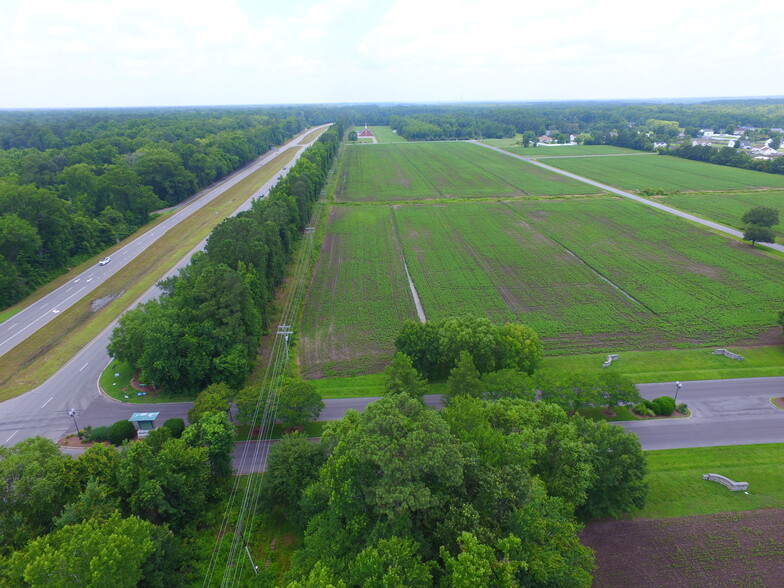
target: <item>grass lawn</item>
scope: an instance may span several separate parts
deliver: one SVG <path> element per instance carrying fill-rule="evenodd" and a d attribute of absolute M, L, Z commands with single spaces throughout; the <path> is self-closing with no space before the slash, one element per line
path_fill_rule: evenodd
<path fill-rule="evenodd" d="M 373 374 L 350 377 L 338 377 L 318 379 L 310 381 L 316 388 L 322 398 L 327 399 L 370 397 L 382 396 L 384 391 L 384 377 L 382 373 Z M 425 394 L 444 394 L 446 389 L 446 382 L 431 382 Z"/>
<path fill-rule="evenodd" d="M 630 518 L 665 518 L 748 510 L 784 507 L 784 470 L 781 466 L 784 444 L 761 444 L 754 445 L 646 451 L 649 472 L 650 492 L 646 507 L 632 514 Z M 702 474 L 717 473 L 736 481 L 749 482 L 748 494 L 741 492 L 732 492 L 720 484 L 703 480 Z"/>
<path fill-rule="evenodd" d="M 515 154 L 535 158 L 574 156 L 613 155 L 623 154 L 644 155 L 656 155 L 651 153 L 647 152 L 606 145 L 571 145 L 530 147 L 525 148 L 515 143 L 520 139 L 491 139 L 480 141 L 483 143 L 500 148 Z"/>
<path fill-rule="evenodd" d="M 744 357 L 743 361 L 733 360 L 720 355 L 712 355 L 715 348 L 699 349 L 680 349 L 653 351 L 639 351 L 619 352 L 619 360 L 612 363 L 610 367 L 605 369 L 616 371 L 630 378 L 636 383 L 653 383 L 662 382 L 757 377 L 784 376 L 784 344 L 746 348 L 730 347 L 731 351 L 738 353 Z M 583 355 L 545 357 L 542 367 L 553 369 L 559 371 L 596 371 L 606 359 L 606 354 L 587 354 Z"/>
<path fill-rule="evenodd" d="M 107 395 L 117 400 L 131 404 L 152 403 L 191 402 L 196 398 L 194 396 L 180 394 L 176 395 L 159 392 L 146 393 L 142 395 L 131 385 L 133 371 L 127 363 L 113 360 L 105 368 L 99 380 L 100 387 Z"/>
<path fill-rule="evenodd" d="M 376 138 L 379 143 L 393 143 L 406 142 L 408 140 L 396 133 L 392 133 L 391 127 L 387 126 L 368 126 L 370 130 Z M 364 129 L 364 125 L 360 126 L 355 126 L 351 129 L 359 134 Z M 364 143 L 369 142 L 369 139 L 360 139 L 357 143 Z"/>

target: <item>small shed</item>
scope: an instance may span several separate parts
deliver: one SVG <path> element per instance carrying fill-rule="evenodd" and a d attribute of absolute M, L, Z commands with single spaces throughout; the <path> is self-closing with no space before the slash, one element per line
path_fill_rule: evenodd
<path fill-rule="evenodd" d="M 138 430 L 137 434 L 138 438 L 143 438 L 147 436 L 151 430 L 155 429 L 155 421 L 159 415 L 159 412 L 142 412 L 138 413 L 133 413 L 128 420 L 136 425 Z"/>

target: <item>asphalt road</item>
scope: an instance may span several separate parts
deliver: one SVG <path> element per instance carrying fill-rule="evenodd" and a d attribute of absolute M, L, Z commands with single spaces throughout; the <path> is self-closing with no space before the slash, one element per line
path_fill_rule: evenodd
<path fill-rule="evenodd" d="M 157 226 L 129 242 L 111 255 L 111 262 L 103 266 L 96 264 L 73 276 L 70 281 L 2 323 L 0 323 L 0 357 L 38 330 L 44 327 L 59 314 L 89 294 L 128 263 L 143 253 L 171 228 L 216 198 L 278 155 L 282 149 L 301 149 L 297 142 L 314 129 L 310 129 L 300 134 L 278 149 L 273 149 L 241 169 L 201 191 L 179 205 L 177 212 Z M 267 193 L 270 188 L 266 185 L 253 196 Z M 245 203 L 249 207 L 250 200 Z M 272 182 L 273 186 L 277 177 Z"/>
<path fill-rule="evenodd" d="M 691 221 L 701 225 L 739 238 L 744 237 L 742 232 L 727 226 L 692 215 L 682 211 L 636 195 L 631 193 L 557 168 L 540 162 L 534 159 L 512 153 L 496 147 L 475 141 L 469 141 L 479 146 L 494 150 L 510 157 L 516 158 L 547 170 L 593 186 L 605 191 L 612 193 L 662 211 Z M 784 245 L 765 243 L 765 247 L 784 252 Z"/>
<path fill-rule="evenodd" d="M 39 435 L 56 440 L 79 427 L 110 424 L 118 420 L 128 418 L 132 412 L 162 411 L 161 418 L 184 417 L 188 407 L 182 404 L 166 405 L 131 405 L 114 401 L 104 396 L 98 388 L 98 379 L 111 360 L 106 351 L 108 341 L 117 321 L 114 321 L 42 385 L 22 395 L 0 403 L 0 445 L 12 445 L 28 437 Z M 278 180 L 277 175 L 264 185 L 258 192 L 237 208 L 234 214 L 248 207 L 253 199 L 265 196 Z M 176 274 L 179 268 L 187 264 L 192 254 L 204 247 L 206 239 L 190 252 L 161 279 Z M 309 145 L 298 145 L 297 141 L 314 129 L 310 129 L 290 142 L 290 147 L 298 150 L 294 159 L 287 165 L 289 169 Z M 161 293 L 154 285 L 128 308 L 156 297 Z M 271 152 L 253 164 L 248 172 L 253 171 L 278 153 Z M 69 416 L 69 409 L 75 409 L 75 420 Z"/>

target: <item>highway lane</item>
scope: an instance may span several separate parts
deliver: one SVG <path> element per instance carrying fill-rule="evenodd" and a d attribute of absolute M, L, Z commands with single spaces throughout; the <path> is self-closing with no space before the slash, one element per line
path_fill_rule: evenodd
<path fill-rule="evenodd" d="M 743 238 L 742 232 L 727 226 L 695 216 L 685 212 L 636 195 L 632 193 L 557 168 L 540 162 L 534 159 L 509 152 L 499 148 L 473 140 L 468 142 L 502 153 L 507 156 L 519 159 L 528 163 L 584 183 L 662 211 L 691 221 L 701 225 L 735 237 Z M 765 243 L 764 246 L 784 253 L 784 245 L 772 243 Z"/>
<path fill-rule="evenodd" d="M 42 385 L 20 396 L 0 403 L 0 445 L 12 445 L 28 437 L 39 435 L 56 440 L 79 427 L 102 425 L 126 418 L 134 411 L 162 411 L 162 418 L 183 417 L 188 407 L 184 404 L 162 405 L 158 404 L 141 406 L 117 402 L 104 396 L 98 388 L 98 379 L 111 360 L 106 351 L 110 335 L 118 321 L 114 321 Z M 278 180 L 276 175 L 250 198 L 241 204 L 233 214 L 248 208 L 254 199 L 265 196 Z M 176 264 L 162 279 L 176 274 L 180 268 L 188 263 L 192 254 L 203 248 L 206 243 L 205 239 Z M 129 308 L 156 297 L 161 293 L 157 286 L 153 286 L 133 303 Z M 297 154 L 287 167 L 291 167 L 309 145 L 295 145 Z M 68 415 L 70 409 L 74 409 L 76 422 Z"/>
<path fill-rule="evenodd" d="M 170 229 L 238 183 L 287 149 L 296 149 L 301 152 L 302 147 L 297 143 L 315 129 L 311 128 L 301 133 L 279 148 L 271 150 L 244 167 L 211 186 L 206 188 L 179 205 L 177 211 L 169 218 L 157 226 L 127 243 L 111 255 L 111 262 L 103 266 L 96 264 L 73 276 L 68 282 L 0 324 L 0 357 L 53 319 L 58 315 L 87 295 L 151 246 Z M 268 192 L 269 188 L 265 185 L 254 196 Z M 327 124 L 317 128 L 327 128 Z"/>

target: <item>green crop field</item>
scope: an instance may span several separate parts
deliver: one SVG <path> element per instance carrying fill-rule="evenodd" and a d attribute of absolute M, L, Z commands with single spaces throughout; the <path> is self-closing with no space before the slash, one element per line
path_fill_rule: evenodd
<path fill-rule="evenodd" d="M 657 201 L 711 220 L 741 229 L 744 225 L 741 220 L 743 214 L 753 207 L 760 206 L 770 207 L 779 211 L 780 223 L 773 228 L 779 237 L 784 237 L 784 191 L 778 190 L 720 194 L 722 193 L 690 193 L 669 195 L 655 198 Z"/>
<path fill-rule="evenodd" d="M 303 349 L 304 373 L 369 373 L 371 366 L 380 367 L 392 354 L 394 335 L 404 318 L 414 318 L 413 304 L 405 282 L 401 247 L 428 320 L 467 312 L 486 316 L 497 322 L 522 321 L 538 330 L 549 356 L 601 352 L 620 352 L 687 347 L 723 346 L 745 342 L 765 342 L 781 330 L 774 325 L 784 289 L 784 263 L 745 244 L 703 230 L 687 222 L 619 198 L 604 197 L 555 201 L 470 202 L 388 206 L 336 207 L 326 237 L 340 243 L 340 247 L 326 246 L 306 303 Z"/>
<path fill-rule="evenodd" d="M 546 161 L 548 165 L 624 189 L 635 190 L 650 188 L 660 188 L 666 191 L 724 191 L 745 190 L 759 188 L 784 188 L 784 176 L 735 168 L 688 160 L 670 156 L 658 156 L 644 157 L 620 156 L 616 157 L 555 158 Z"/>
<path fill-rule="evenodd" d="M 417 317 L 398 246 L 395 239 L 389 207 L 335 207 L 331 212 L 322 248 L 305 301 L 305 309 L 298 346 L 304 375 L 312 378 L 326 375 L 377 372 L 394 352 L 393 338 L 403 321 Z"/>
<path fill-rule="evenodd" d="M 515 154 L 536 158 L 572 156 L 615 155 L 621 154 L 636 155 L 653 155 L 655 154 L 625 148 L 606 145 L 571 145 L 549 146 L 531 147 L 525 148 L 516 144 L 520 139 L 488 139 L 480 142 L 496 147 L 500 148 Z"/>
<path fill-rule="evenodd" d="M 340 162 L 335 197 L 338 201 L 366 202 L 375 201 L 387 202 L 450 198 L 509 198 L 535 196 L 585 195 L 598 192 L 595 188 L 479 146 L 464 142 L 439 143 L 415 143 L 375 145 L 371 148 L 357 146 L 345 149 Z"/>

